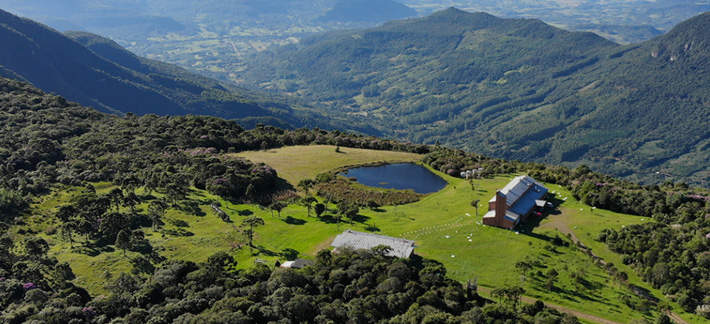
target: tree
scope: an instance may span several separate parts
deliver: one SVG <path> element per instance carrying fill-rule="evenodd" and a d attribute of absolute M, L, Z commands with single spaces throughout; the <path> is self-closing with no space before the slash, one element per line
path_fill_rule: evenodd
<path fill-rule="evenodd" d="M 122 229 L 124 230 L 119 231 L 117 235 L 115 243 L 116 247 L 123 250 L 123 253 L 125 257 L 126 255 L 126 250 L 130 248 L 130 234 L 126 229 Z"/>
<path fill-rule="evenodd" d="M 673 324 L 673 322 L 666 314 L 662 314 L 656 321 L 656 324 Z"/>
<path fill-rule="evenodd" d="M 237 262 L 235 261 L 233 257 L 225 252 L 221 251 L 214 254 L 208 257 L 207 264 L 207 270 L 213 275 L 217 276 L 224 273 L 227 269 L 227 268 L 231 267 L 236 266 Z"/>
<path fill-rule="evenodd" d="M 317 199 L 311 196 L 307 196 L 301 200 L 301 205 L 306 207 L 307 209 L 308 217 L 312 216 L 311 215 L 311 211 L 313 207 L 313 203 L 317 203 Z"/>
<path fill-rule="evenodd" d="M 367 205 L 368 208 L 374 211 L 375 210 L 376 210 L 381 206 L 374 200 L 368 200 Z"/>
<path fill-rule="evenodd" d="M 114 207 L 116 212 L 119 212 L 119 209 L 122 203 L 124 197 L 123 192 L 120 188 L 115 188 L 109 192 L 108 196 L 110 200 L 111 204 L 113 204 Z"/>
<path fill-rule="evenodd" d="M 311 179 L 304 179 L 300 181 L 299 182 L 297 186 L 297 187 L 307 194 L 308 194 L 310 190 L 313 186 L 315 183 L 315 181 Z"/>
<path fill-rule="evenodd" d="M 39 237 L 29 237 L 25 239 L 24 244 L 25 252 L 30 256 L 38 258 L 44 256 L 49 250 L 49 246 L 47 242 L 43 239 Z"/>
<path fill-rule="evenodd" d="M 519 273 L 520 271 L 521 276 L 521 280 L 524 281 L 526 280 L 526 273 L 532 269 L 532 265 L 530 263 L 523 261 L 517 261 L 514 266 Z"/>
<path fill-rule="evenodd" d="M 120 181 L 121 188 L 123 189 L 130 194 L 135 194 L 135 190 L 141 185 L 141 180 L 133 173 L 123 177 Z"/>
<path fill-rule="evenodd" d="M 353 223 L 353 222 L 357 217 L 359 213 L 359 208 L 356 206 L 349 206 L 351 207 L 346 210 L 345 216 L 349 219 L 351 224 Z"/>
<path fill-rule="evenodd" d="M 525 291 L 522 287 L 518 286 L 514 286 L 506 289 L 506 295 L 509 301 L 513 302 L 513 306 L 517 311 L 517 307 L 520 302 L 520 298 L 525 292 Z"/>
<path fill-rule="evenodd" d="M 480 200 L 476 199 L 471 202 L 471 206 L 475 208 L 476 212 L 476 217 L 478 217 L 478 207 Z"/>
<path fill-rule="evenodd" d="M 502 303 L 502 300 L 505 295 L 505 288 L 495 288 L 497 289 L 493 289 L 490 294 L 491 294 L 492 297 L 497 298 L 499 303 Z"/>
<path fill-rule="evenodd" d="M 56 217 L 63 222 L 67 222 L 71 219 L 75 217 L 78 213 L 77 209 L 72 205 L 65 205 L 60 207 L 56 214 Z"/>
<path fill-rule="evenodd" d="M 60 234 L 63 239 L 67 240 L 70 244 L 70 248 L 73 248 L 73 244 L 74 242 L 73 237 L 73 233 L 75 226 L 76 228 L 76 223 L 72 221 L 67 221 L 69 222 L 65 222 L 60 225 Z"/>
<path fill-rule="evenodd" d="M 279 219 L 280 217 L 281 219 L 281 212 L 286 206 L 284 203 L 277 201 L 270 205 L 270 209 L 273 211 L 277 211 Z M 272 215 L 273 217 L 273 212 Z"/>
<path fill-rule="evenodd" d="M 135 208 L 140 202 L 140 200 L 137 195 L 133 192 L 130 192 L 124 197 L 123 202 L 123 206 L 129 208 L 134 215 L 135 212 Z"/>
<path fill-rule="evenodd" d="M 155 271 L 155 267 L 148 259 L 141 255 L 138 256 L 129 260 L 133 266 L 132 273 L 136 275 L 143 274 L 153 274 Z"/>
<path fill-rule="evenodd" d="M 547 279 L 545 284 L 548 290 L 552 290 L 555 288 L 554 285 L 556 281 L 559 274 L 554 268 L 547 271 L 546 275 Z"/>
<path fill-rule="evenodd" d="M 177 205 L 177 201 L 184 200 L 189 192 L 189 185 L 185 179 L 188 178 L 183 175 L 175 175 L 171 177 L 171 180 L 166 187 L 166 193 L 168 197 L 172 200 L 173 205 Z"/>
<path fill-rule="evenodd" d="M 247 233 L 247 235 L 249 239 L 249 243 L 250 247 L 254 247 L 253 242 L 253 240 L 254 228 L 258 226 L 264 225 L 265 223 L 263 219 L 255 216 L 253 216 L 244 220 L 242 223 L 243 226 L 247 226 L 249 227 Z"/>
<path fill-rule="evenodd" d="M 286 248 L 282 250 L 281 255 L 283 257 L 287 260 L 290 261 L 296 260 L 297 259 L 299 254 L 300 254 L 299 251 L 296 250 L 291 248 Z"/>
<path fill-rule="evenodd" d="M 341 217 L 345 217 L 349 219 L 351 223 L 356 218 L 358 213 L 359 213 L 359 209 L 357 207 L 344 202 L 343 202 L 338 205 L 338 213 Z"/>
<path fill-rule="evenodd" d="M 152 224 L 154 230 L 157 230 L 160 226 L 162 219 L 165 214 L 168 207 L 166 202 L 162 200 L 155 200 L 151 201 L 148 207 L 148 211 Z"/>
<path fill-rule="evenodd" d="M 325 205 L 321 203 L 317 203 L 315 206 L 315 212 L 317 216 L 318 217 L 320 218 L 323 213 L 324 213 L 326 208 Z"/>

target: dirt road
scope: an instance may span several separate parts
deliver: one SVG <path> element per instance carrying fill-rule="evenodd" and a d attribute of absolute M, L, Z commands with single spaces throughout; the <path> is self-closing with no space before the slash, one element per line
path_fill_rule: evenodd
<path fill-rule="evenodd" d="M 545 302 L 545 305 L 549 307 L 557 310 L 561 312 L 570 314 L 575 316 L 578 318 L 597 323 L 608 324 L 623 324 L 621 323 L 612 321 L 596 316 L 584 313 L 562 306 Z M 528 297 L 522 295 L 521 300 L 525 303 L 531 304 L 538 300 L 537 299 Z M 484 287 L 479 287 L 478 290 L 485 293 L 485 294 L 490 295 L 491 289 Z M 687 324 L 686 322 L 682 324 Z"/>

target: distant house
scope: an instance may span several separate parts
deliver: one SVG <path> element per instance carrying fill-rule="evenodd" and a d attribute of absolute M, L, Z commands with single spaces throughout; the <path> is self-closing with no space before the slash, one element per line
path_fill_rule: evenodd
<path fill-rule="evenodd" d="M 371 249 L 377 246 L 383 245 L 392 248 L 388 254 L 390 256 L 401 258 L 409 258 L 413 252 L 415 247 L 415 242 L 410 240 L 368 233 L 346 230 L 335 238 L 331 246 L 335 248 L 336 254 L 338 249 L 349 248 L 357 250 L 358 249 Z"/>
<path fill-rule="evenodd" d="M 548 191 L 544 186 L 529 176 L 520 176 L 515 178 L 502 189 L 498 191 L 494 197 L 489 201 L 489 210 L 483 217 L 483 223 L 486 225 L 512 229 L 531 214 L 536 206 L 545 206 L 546 202 L 542 200 Z"/>
<path fill-rule="evenodd" d="M 313 261 L 304 259 L 296 259 L 298 260 L 291 261 L 287 261 L 280 265 L 281 268 L 287 268 L 300 269 L 309 266 L 313 265 Z"/>
<path fill-rule="evenodd" d="M 471 179 L 481 175 L 484 169 L 482 168 L 477 168 L 477 169 L 462 171 L 460 173 L 460 178 Z"/>

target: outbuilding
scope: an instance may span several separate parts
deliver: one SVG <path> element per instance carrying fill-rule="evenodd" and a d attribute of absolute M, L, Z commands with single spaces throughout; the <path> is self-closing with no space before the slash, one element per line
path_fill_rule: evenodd
<path fill-rule="evenodd" d="M 360 232 L 351 230 L 346 230 L 335 238 L 331 246 L 335 248 L 334 252 L 337 253 L 338 249 L 348 248 L 357 250 L 360 249 L 371 249 L 377 246 L 388 246 L 390 250 L 387 255 L 400 258 L 409 258 L 413 252 L 415 247 L 415 242 L 410 240 L 369 233 Z"/>

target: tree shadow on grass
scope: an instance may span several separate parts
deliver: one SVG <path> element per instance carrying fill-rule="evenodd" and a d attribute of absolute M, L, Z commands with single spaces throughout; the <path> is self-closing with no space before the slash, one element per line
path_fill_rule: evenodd
<path fill-rule="evenodd" d="M 336 218 L 334 216 L 330 215 L 323 215 L 318 219 L 321 221 L 327 224 L 334 224 L 338 222 Z"/>
<path fill-rule="evenodd" d="M 175 229 L 162 229 L 161 232 L 162 234 L 167 235 L 182 237 L 187 237 L 194 236 L 194 233 L 188 231 L 183 228 L 177 228 Z"/>
<path fill-rule="evenodd" d="M 352 220 L 352 221 L 360 223 L 364 223 L 371 219 L 370 218 L 370 217 L 358 214 Z"/>
<path fill-rule="evenodd" d="M 279 253 L 272 251 L 263 246 L 260 245 L 254 247 L 258 252 L 256 255 L 276 256 L 279 256 Z"/>
<path fill-rule="evenodd" d="M 659 299 L 652 294 L 651 291 L 643 287 L 638 286 L 633 284 L 629 284 L 629 288 L 633 294 L 634 293 L 637 297 L 643 298 L 653 303 L 658 303 Z"/>
<path fill-rule="evenodd" d="M 307 223 L 307 221 L 302 219 L 295 218 L 291 216 L 287 216 L 283 221 L 288 224 L 293 225 L 303 225 Z"/>
<path fill-rule="evenodd" d="M 206 216 L 206 214 L 200 207 L 201 202 L 197 200 L 184 200 L 179 203 L 175 208 L 186 213 L 193 215 L 203 217 L 201 216 Z"/>
<path fill-rule="evenodd" d="M 366 231 L 373 232 L 379 232 L 381 231 L 380 228 L 379 228 L 373 224 L 369 224 L 365 229 Z"/>
<path fill-rule="evenodd" d="M 114 247 L 108 246 L 97 247 L 95 246 L 81 246 L 77 245 L 70 249 L 73 253 L 82 254 L 93 257 L 97 256 L 102 253 L 106 252 L 110 253 L 115 251 Z"/>
<path fill-rule="evenodd" d="M 254 212 L 250 210 L 246 209 L 245 209 L 237 212 L 239 216 L 250 216 L 254 214 Z"/>

